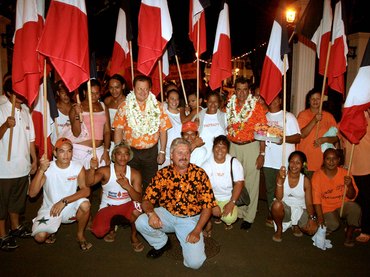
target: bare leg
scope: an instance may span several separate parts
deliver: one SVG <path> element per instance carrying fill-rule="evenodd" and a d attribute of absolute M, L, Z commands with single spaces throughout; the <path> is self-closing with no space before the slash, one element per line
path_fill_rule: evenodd
<path fill-rule="evenodd" d="M 5 220 L 0 220 L 0 238 L 5 237 L 6 235 L 5 224 Z"/>
<path fill-rule="evenodd" d="M 347 226 L 347 228 L 345 234 L 345 240 L 344 245 L 348 247 L 352 247 L 354 246 L 354 242 L 352 238 L 353 237 L 353 233 L 355 229 L 355 227 L 353 226 Z"/>
<path fill-rule="evenodd" d="M 17 229 L 17 226 L 18 228 L 20 224 L 19 223 L 19 214 L 17 213 L 9 213 L 10 217 L 11 226 L 11 230 L 13 230 Z"/>
<path fill-rule="evenodd" d="M 275 200 L 272 205 L 271 210 L 272 217 L 276 225 L 277 225 L 277 229 L 274 235 L 273 236 L 273 240 L 277 242 L 280 242 L 282 239 L 282 223 L 284 216 L 284 207 L 282 202 L 277 200 Z"/>
<path fill-rule="evenodd" d="M 77 212 L 77 220 L 78 224 L 77 235 L 77 239 L 80 241 L 84 241 L 86 240 L 85 235 L 85 229 L 87 225 L 90 215 L 90 203 L 87 201 L 86 201 L 82 203 L 81 204 Z"/>

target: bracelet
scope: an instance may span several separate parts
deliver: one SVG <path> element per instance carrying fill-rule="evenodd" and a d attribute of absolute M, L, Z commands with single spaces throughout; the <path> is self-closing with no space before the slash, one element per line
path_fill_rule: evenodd
<path fill-rule="evenodd" d="M 80 120 L 80 117 L 79 116 L 75 116 L 75 120 Z"/>
<path fill-rule="evenodd" d="M 165 154 L 165 151 L 161 150 L 158 152 L 161 154 Z"/>
<path fill-rule="evenodd" d="M 265 152 L 260 152 L 259 155 L 265 156 Z"/>
<path fill-rule="evenodd" d="M 234 204 L 236 204 L 236 201 L 232 199 L 230 201 Z"/>
<path fill-rule="evenodd" d="M 309 219 L 313 220 L 314 221 L 318 220 L 317 219 L 316 215 L 309 215 Z"/>
<path fill-rule="evenodd" d="M 276 185 L 279 187 L 283 187 L 283 185 L 278 183 Z"/>

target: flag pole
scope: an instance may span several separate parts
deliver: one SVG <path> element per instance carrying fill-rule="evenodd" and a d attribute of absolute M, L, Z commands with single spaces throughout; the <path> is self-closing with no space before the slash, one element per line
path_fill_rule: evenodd
<path fill-rule="evenodd" d="M 13 136 L 13 128 L 15 127 L 10 127 L 9 141 L 8 148 L 8 154 L 7 161 L 10 161 L 11 159 L 12 144 Z M 13 91 L 12 96 L 12 100 L 11 117 L 13 117 L 14 119 L 15 111 L 15 106 L 16 96 Z"/>
<path fill-rule="evenodd" d="M 355 144 L 352 144 L 351 150 L 349 163 L 348 166 L 347 176 L 350 176 L 350 174 L 352 163 L 354 151 Z M 342 202 L 340 210 L 340 217 L 342 217 L 343 210 L 344 206 L 345 198 L 347 190 L 347 186 L 345 185 L 344 184 L 344 189 L 342 198 Z"/>
<path fill-rule="evenodd" d="M 282 161 L 282 165 L 284 166 L 286 165 L 285 160 L 286 162 L 286 70 L 287 58 L 287 54 L 284 54 L 283 67 L 284 72 L 283 79 L 283 102 L 283 141 Z"/>
<path fill-rule="evenodd" d="M 129 46 L 130 56 L 131 72 L 132 88 L 133 90 L 134 84 L 133 85 L 134 78 L 134 66 L 133 61 L 132 46 L 132 41 L 129 41 Z"/>
<path fill-rule="evenodd" d="M 96 150 L 95 137 L 94 128 L 93 111 L 91 95 L 91 80 L 89 79 L 87 83 L 87 87 L 89 110 L 90 119 L 91 129 L 91 137 L 93 149 L 93 158 L 96 158 Z"/>
<path fill-rule="evenodd" d="M 161 59 L 162 58 L 158 59 L 158 69 L 159 73 L 160 87 L 161 101 L 163 104 L 164 100 L 163 87 L 162 72 L 162 66 Z"/>
<path fill-rule="evenodd" d="M 178 57 L 175 53 L 175 57 L 178 70 L 181 84 L 183 92 L 185 103 L 187 105 L 188 105 L 187 96 L 186 98 L 186 93 L 183 81 L 181 70 L 178 58 Z"/>
<path fill-rule="evenodd" d="M 197 85 L 196 94 L 197 92 L 196 103 L 197 107 L 196 108 L 196 116 L 198 116 L 199 110 L 199 82 L 200 84 L 199 75 L 199 70 L 200 72 L 199 65 L 199 59 L 200 41 L 199 42 L 200 34 L 200 24 L 198 21 L 197 28 L 197 54 L 196 52 L 197 60 Z"/>
<path fill-rule="evenodd" d="M 322 112 L 323 101 L 325 88 L 326 84 L 327 73 L 329 61 L 330 54 L 331 48 L 331 42 L 329 42 L 328 47 L 327 55 L 326 60 L 325 69 L 324 73 L 322 89 L 321 94 L 321 98 L 319 110 L 319 114 L 323 113 Z M 318 121 L 316 126 L 315 141 L 318 137 L 318 135 L 319 129 L 320 121 Z"/>
<path fill-rule="evenodd" d="M 81 103 L 78 90 L 76 90 L 76 98 L 77 104 L 81 105 Z M 83 118 L 82 113 L 79 113 L 79 120 L 81 124 L 83 122 Z"/>
<path fill-rule="evenodd" d="M 44 61 L 43 84 L 43 126 L 44 144 L 44 154 L 46 158 L 48 154 L 48 152 L 47 145 L 48 147 L 47 140 L 47 113 L 47 75 L 46 62 L 46 58 Z"/>

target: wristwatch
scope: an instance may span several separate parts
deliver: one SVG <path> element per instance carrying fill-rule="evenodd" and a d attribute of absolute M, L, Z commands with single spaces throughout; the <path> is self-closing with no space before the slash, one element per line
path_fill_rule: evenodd
<path fill-rule="evenodd" d="M 67 199 L 62 199 L 62 202 L 66 207 L 68 204 L 69 203 Z"/>
<path fill-rule="evenodd" d="M 317 219 L 316 215 L 309 215 L 309 219 L 313 220 L 314 221 L 318 220 Z"/>

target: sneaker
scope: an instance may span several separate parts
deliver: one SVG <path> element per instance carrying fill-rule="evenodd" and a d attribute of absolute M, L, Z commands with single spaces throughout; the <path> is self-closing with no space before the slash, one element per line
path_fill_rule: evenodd
<path fill-rule="evenodd" d="M 7 236 L 0 239 L 0 249 L 4 251 L 11 251 L 19 247 L 19 245 L 17 245 L 15 238 L 11 236 Z"/>
<path fill-rule="evenodd" d="M 21 238 L 30 238 L 32 234 L 32 230 L 31 232 L 25 225 L 21 225 L 16 228 L 18 229 L 12 230 L 9 232 L 9 236 Z"/>
<path fill-rule="evenodd" d="M 240 227 L 242 229 L 247 230 L 251 228 L 252 225 L 253 224 L 247 221 L 243 221 Z"/>

